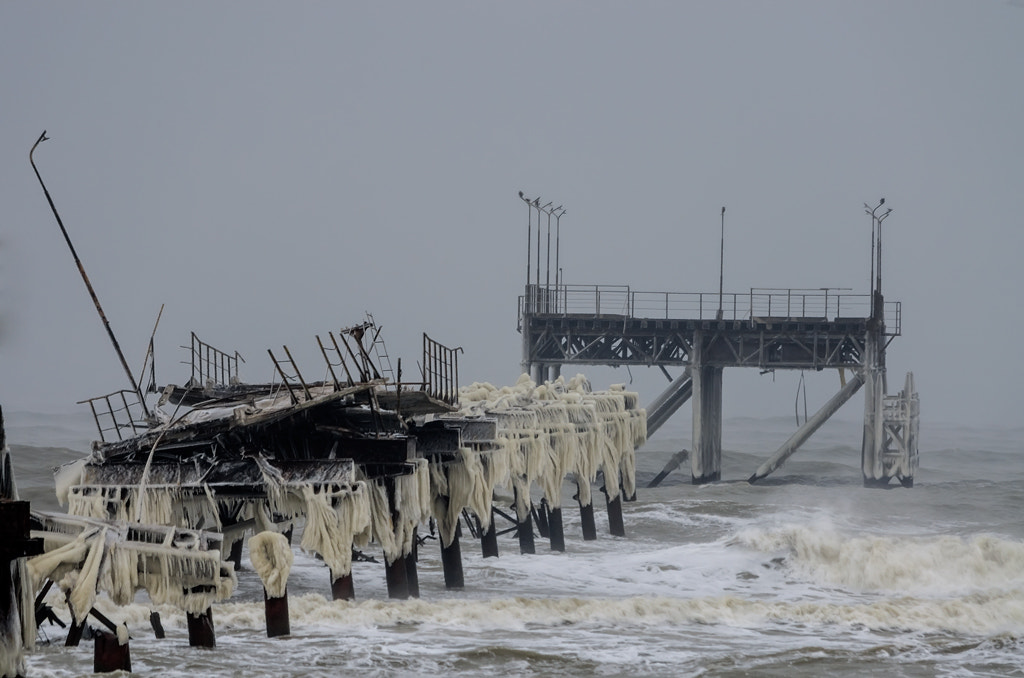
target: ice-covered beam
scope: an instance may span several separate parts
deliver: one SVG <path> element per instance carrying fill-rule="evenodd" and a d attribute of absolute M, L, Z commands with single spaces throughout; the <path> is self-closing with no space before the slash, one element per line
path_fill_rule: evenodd
<path fill-rule="evenodd" d="M 767 476 L 778 468 L 822 425 L 864 385 L 864 380 L 860 373 L 855 373 L 851 379 L 789 438 L 768 460 L 763 463 L 749 479 L 751 484 Z"/>

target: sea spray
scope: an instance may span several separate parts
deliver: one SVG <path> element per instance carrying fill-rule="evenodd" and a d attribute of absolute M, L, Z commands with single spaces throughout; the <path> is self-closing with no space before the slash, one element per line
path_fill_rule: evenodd
<path fill-rule="evenodd" d="M 788 525 L 770 528 L 747 528 L 737 533 L 734 542 L 767 553 L 784 553 L 789 570 L 821 583 L 862 591 L 909 592 L 939 594 L 1007 589 L 1024 589 L 1024 543 L 986 534 L 965 537 L 949 535 L 905 536 L 844 535 L 826 523 Z"/>

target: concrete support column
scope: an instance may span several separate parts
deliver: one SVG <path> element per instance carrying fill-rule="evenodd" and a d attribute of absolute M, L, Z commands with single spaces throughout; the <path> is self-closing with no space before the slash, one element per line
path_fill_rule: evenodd
<path fill-rule="evenodd" d="M 723 377 L 723 367 L 702 365 L 702 335 L 699 330 L 695 335 L 694 350 L 694 360 L 691 371 L 693 383 L 692 408 L 692 434 L 691 475 L 693 484 L 702 484 L 720 480 L 721 476 L 722 391 Z"/>
<path fill-rule="evenodd" d="M 865 487 L 883 487 L 888 485 L 890 479 L 885 473 L 883 456 L 885 451 L 883 410 L 885 387 L 885 371 L 880 359 L 880 344 L 881 338 L 877 332 L 869 331 L 865 343 L 864 376 L 865 404 L 864 423 L 862 443 L 862 464 L 863 482 Z"/>
<path fill-rule="evenodd" d="M 547 368 L 547 381 L 553 382 L 557 380 L 560 375 L 561 365 L 556 364 L 554 365 L 549 365 Z"/>

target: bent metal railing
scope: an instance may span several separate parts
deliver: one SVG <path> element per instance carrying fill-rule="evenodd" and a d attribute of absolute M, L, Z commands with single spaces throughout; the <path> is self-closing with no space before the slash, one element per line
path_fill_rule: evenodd
<path fill-rule="evenodd" d="M 450 348 L 430 338 L 427 334 L 423 332 L 423 389 L 431 397 L 452 405 L 456 404 L 458 400 L 458 353 L 463 351 L 462 347 Z"/>
<path fill-rule="evenodd" d="M 661 320 L 673 319 L 698 320 L 756 321 L 766 319 L 794 319 L 828 321 L 869 317 L 871 313 L 871 297 L 866 294 L 849 294 L 846 288 L 751 288 L 747 293 L 688 293 L 635 291 L 626 286 L 586 285 L 564 285 L 556 288 L 528 284 L 525 295 L 519 297 L 519 318 L 525 313 L 547 315 L 584 317 L 615 316 L 626 318 Z M 901 332 L 902 312 L 900 301 L 885 302 L 884 313 L 887 336 L 899 336 Z"/>
<path fill-rule="evenodd" d="M 191 378 L 188 384 L 202 388 L 209 384 L 214 385 L 228 386 L 239 384 L 239 362 L 245 362 L 239 352 L 235 351 L 233 355 L 215 348 L 199 339 L 196 334 L 192 331 L 190 347 L 181 346 L 190 349 Z"/>
<path fill-rule="evenodd" d="M 131 437 L 149 428 L 146 411 L 137 392 L 129 390 L 121 390 L 107 394 L 80 401 L 76 404 L 89 404 L 100 438 L 101 443 L 112 442 L 108 435 L 116 436 L 117 441 L 125 440 L 122 430 L 131 430 Z"/>

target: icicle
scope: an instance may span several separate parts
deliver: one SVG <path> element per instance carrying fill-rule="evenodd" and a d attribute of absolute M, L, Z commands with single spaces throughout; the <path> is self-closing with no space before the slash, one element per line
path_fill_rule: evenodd
<path fill-rule="evenodd" d="M 68 504 L 68 494 L 72 486 L 80 484 L 88 458 L 84 458 L 63 465 L 56 468 L 54 472 L 55 486 L 56 495 L 60 506 L 63 507 Z"/>

